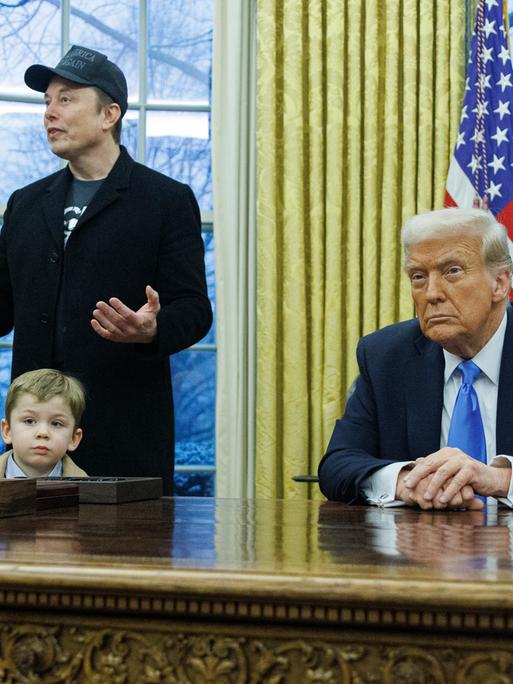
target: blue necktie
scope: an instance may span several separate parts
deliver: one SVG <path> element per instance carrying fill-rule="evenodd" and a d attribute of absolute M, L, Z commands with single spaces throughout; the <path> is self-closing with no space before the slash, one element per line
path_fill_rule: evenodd
<path fill-rule="evenodd" d="M 460 363 L 457 368 L 462 376 L 462 382 L 454 406 L 449 430 L 447 446 L 457 447 L 470 456 L 486 464 L 486 444 L 484 430 L 480 411 L 478 398 L 473 384 L 481 372 L 480 368 L 471 360 L 467 360 Z"/>

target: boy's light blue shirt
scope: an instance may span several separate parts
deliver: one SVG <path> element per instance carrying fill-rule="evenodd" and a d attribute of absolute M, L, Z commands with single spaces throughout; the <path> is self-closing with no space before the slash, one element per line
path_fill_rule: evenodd
<path fill-rule="evenodd" d="M 21 477 L 19 478 L 26 478 L 27 476 L 23 470 L 17 465 L 13 457 L 12 453 L 7 460 L 5 475 L 6 479 Z M 52 470 L 46 477 L 62 477 L 62 460 L 59 460 L 55 465 Z"/>

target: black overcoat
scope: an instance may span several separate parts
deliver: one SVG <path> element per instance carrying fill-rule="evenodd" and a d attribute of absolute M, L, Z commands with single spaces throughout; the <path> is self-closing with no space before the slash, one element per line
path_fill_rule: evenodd
<path fill-rule="evenodd" d="M 76 462 L 91 475 L 128 476 L 163 476 L 167 494 L 171 491 L 173 471 L 173 427 L 172 394 L 168 355 L 186 348 L 203 337 L 211 325 L 212 315 L 207 293 L 200 216 L 191 188 L 133 161 L 123 147 L 120 156 L 75 227 L 64 250 L 64 205 L 72 173 L 67 168 L 17 191 L 9 199 L 0 236 L 0 336 L 14 328 L 12 377 L 36 368 L 55 366 L 53 352 L 57 301 L 61 282 L 63 290 L 64 336 L 64 362 L 61 369 L 81 379 L 87 390 L 87 406 L 83 422 L 84 440 L 74 455 Z M 157 319 L 158 337 L 150 344 L 128 344 L 106 341 L 93 331 L 90 321 L 97 301 L 117 297 L 135 311 L 146 302 L 145 288 L 149 283 L 159 294 L 162 307 Z"/>

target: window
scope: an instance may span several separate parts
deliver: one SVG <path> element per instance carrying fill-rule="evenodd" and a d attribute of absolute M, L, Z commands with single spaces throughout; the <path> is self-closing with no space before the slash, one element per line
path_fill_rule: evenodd
<path fill-rule="evenodd" d="M 213 231 L 210 138 L 210 86 L 214 0 L 119 0 L 113 3 L 108 0 L 15 0 L 0 7 L 0 69 L 3 75 L 0 85 L 0 142 L 2 153 L 0 168 L 0 204 L 3 208 L 13 190 L 57 170 L 61 163 L 49 150 L 42 124 L 43 111 L 42 96 L 25 87 L 23 77 L 26 68 L 35 63 L 54 65 L 72 44 L 85 45 L 105 53 L 122 68 L 127 78 L 129 89 L 129 109 L 123 120 L 122 142 L 133 157 L 153 168 L 190 185 L 198 200 L 202 213 L 209 293 L 213 306 L 215 302 L 214 239 Z M 215 469 L 215 329 L 214 325 L 203 341 L 171 358 L 175 402 L 176 466 L 176 494 L 214 495 Z M 3 403 L 10 376 L 12 336 L 0 340 L 0 409 L 3 415 Z"/>

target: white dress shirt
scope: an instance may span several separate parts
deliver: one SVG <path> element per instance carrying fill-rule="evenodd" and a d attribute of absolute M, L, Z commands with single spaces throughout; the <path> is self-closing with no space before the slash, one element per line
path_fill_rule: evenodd
<path fill-rule="evenodd" d="M 7 460 L 5 475 L 5 479 L 18 478 L 26 478 L 27 476 L 25 472 L 21 469 L 15 461 L 12 453 Z M 55 465 L 52 470 L 46 477 L 62 477 L 62 460 L 59 460 Z"/>
<path fill-rule="evenodd" d="M 505 314 L 496 332 L 488 342 L 472 360 L 482 371 L 474 383 L 479 402 L 486 440 L 488 464 L 498 467 L 513 467 L 513 457 L 506 455 L 496 455 L 496 422 L 499 376 L 507 319 Z M 382 506 L 398 506 L 406 504 L 395 498 L 398 476 L 403 467 L 415 461 L 402 461 L 383 467 L 362 481 L 362 490 L 369 503 Z M 443 406 L 441 424 L 440 448 L 446 447 L 453 407 L 462 381 L 461 374 L 454 371 L 463 359 L 443 349 L 445 364 Z M 513 508 L 513 479 L 512 477 L 507 498 L 500 498 L 499 501 Z M 496 499 L 488 497 L 488 504 L 495 504 Z"/>

